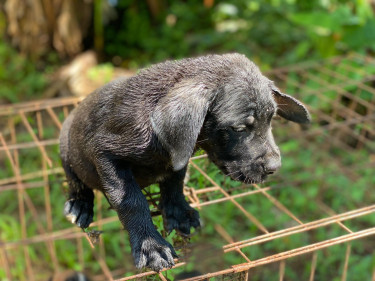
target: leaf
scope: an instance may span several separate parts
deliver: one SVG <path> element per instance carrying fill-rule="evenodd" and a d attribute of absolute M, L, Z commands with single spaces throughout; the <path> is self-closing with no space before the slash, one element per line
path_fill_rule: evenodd
<path fill-rule="evenodd" d="M 346 29 L 343 35 L 342 42 L 347 45 L 348 48 L 356 49 L 361 48 L 375 44 L 375 19 L 371 19 L 366 22 L 364 26 L 355 26 L 346 28 Z"/>
<path fill-rule="evenodd" d="M 360 23 L 357 17 L 351 14 L 349 7 L 345 6 L 341 6 L 332 13 L 325 12 L 321 11 L 297 13 L 289 15 L 289 19 L 295 23 L 306 27 L 318 34 L 322 36 L 330 35 L 334 32 L 337 32 L 341 30 L 342 26 L 347 25 L 355 25 Z"/>

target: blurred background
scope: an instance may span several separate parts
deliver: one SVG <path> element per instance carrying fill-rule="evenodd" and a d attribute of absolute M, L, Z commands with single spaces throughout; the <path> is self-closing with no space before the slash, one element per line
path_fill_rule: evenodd
<path fill-rule="evenodd" d="M 375 192 L 375 59 L 375 1 L 369 0 L 74 0 L 0 0 L 0 280 L 45 280 L 57 273 L 67 270 L 85 271 L 95 280 L 110 280 L 140 273 L 133 266 L 126 233 L 103 196 L 97 192 L 93 230 L 103 231 L 98 247 L 92 248 L 85 234 L 63 217 L 65 179 L 59 158 L 58 139 L 61 123 L 82 98 L 100 86 L 120 76 L 133 76 L 140 68 L 168 59 L 175 59 L 212 53 L 240 52 L 246 55 L 285 92 L 303 101 L 311 112 L 313 121 L 310 127 L 302 127 L 276 119 L 273 123 L 275 138 L 281 150 L 283 164 L 280 172 L 261 185 L 246 185 L 232 181 L 211 164 L 200 150 L 190 164 L 190 177 L 185 188 L 187 198 L 199 210 L 205 226 L 188 242 L 173 233 L 167 238 L 177 249 L 183 263 L 163 275 L 142 276 L 146 280 L 180 280 L 185 272 L 211 273 L 260 260 L 268 257 L 263 266 L 257 266 L 241 276 L 230 275 L 218 280 L 375 280 Z M 157 211 L 158 187 L 152 186 L 144 193 L 148 196 L 155 225 L 163 232 L 163 223 Z M 250 240 L 239 251 L 228 244 Z M 279 252 L 285 254 L 281 260 L 276 257 Z M 274 236 L 280 230 L 284 236 Z M 322 247 L 311 247 L 319 242 Z"/>
<path fill-rule="evenodd" d="M 98 85 L 120 75 L 127 74 L 126 70 L 133 72 L 150 64 L 168 59 L 174 59 L 211 53 L 240 52 L 247 56 L 260 66 L 263 71 L 307 60 L 320 59 L 345 54 L 351 51 L 371 54 L 375 48 L 375 20 L 374 15 L 375 3 L 370 0 L 316 0 L 312 1 L 294 0 L 237 0 L 233 1 L 211 0 L 187 0 L 183 1 L 153 0 L 142 1 L 128 0 L 2 0 L 0 16 L 0 102 L 5 103 L 72 94 L 87 94 Z"/>

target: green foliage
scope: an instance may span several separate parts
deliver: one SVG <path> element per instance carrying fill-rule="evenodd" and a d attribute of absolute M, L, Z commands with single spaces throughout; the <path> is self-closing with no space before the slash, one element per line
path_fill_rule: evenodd
<path fill-rule="evenodd" d="M 12 48 L 2 41 L 0 41 L 0 102 L 16 102 L 34 99 L 40 97 L 47 82 L 47 80 L 44 74 L 39 72 L 34 63 L 18 53 Z"/>
<path fill-rule="evenodd" d="M 351 50 L 359 50 L 367 48 L 375 51 L 375 34 L 374 36 L 375 25 L 374 16 L 370 4 L 366 1 L 356 1 L 356 3 L 351 5 L 347 3 L 333 5 L 327 9 L 312 10 L 290 14 L 289 18 L 292 22 L 305 28 L 308 33 L 309 40 L 311 45 L 322 57 L 326 57 L 339 54 L 340 51 Z M 334 9 L 330 11 L 331 7 Z"/>
<path fill-rule="evenodd" d="M 108 22 L 104 32 L 105 52 L 108 56 L 120 56 L 124 61 L 124 65 L 135 67 L 170 58 L 177 58 L 211 52 L 241 52 L 253 59 L 266 69 L 272 66 L 283 65 L 310 58 L 320 58 L 340 54 L 352 50 L 358 51 L 375 50 L 375 20 L 370 3 L 361 0 L 353 1 L 346 0 L 342 1 L 333 0 L 323 1 L 283 0 L 273 1 L 255 0 L 251 1 L 243 0 L 231 1 L 217 0 L 212 8 L 205 8 L 200 0 L 176 1 L 165 1 L 163 8 L 156 17 L 152 17 L 146 1 L 120 0 L 114 7 L 118 17 Z"/>
<path fill-rule="evenodd" d="M 89 78 L 94 81 L 103 81 L 103 83 L 107 83 L 111 81 L 113 77 L 114 72 L 114 68 L 112 64 L 108 63 L 104 63 L 106 64 L 100 64 L 96 66 L 89 69 L 88 72 L 88 78 Z"/>

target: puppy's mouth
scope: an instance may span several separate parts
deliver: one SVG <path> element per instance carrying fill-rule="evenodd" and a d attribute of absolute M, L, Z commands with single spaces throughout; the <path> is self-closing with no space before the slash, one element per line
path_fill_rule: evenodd
<path fill-rule="evenodd" d="M 248 184 L 253 184 L 262 183 L 266 180 L 267 176 L 268 175 L 251 176 L 247 176 L 242 173 L 238 176 L 240 177 L 235 178 L 230 176 L 231 178 L 231 179 L 242 182 Z"/>
<path fill-rule="evenodd" d="M 266 173 L 262 165 L 253 163 L 239 165 L 238 163 L 234 162 L 230 164 L 215 163 L 225 175 L 229 176 L 232 180 L 239 181 L 248 184 L 262 183 L 267 179 L 268 173 Z"/>

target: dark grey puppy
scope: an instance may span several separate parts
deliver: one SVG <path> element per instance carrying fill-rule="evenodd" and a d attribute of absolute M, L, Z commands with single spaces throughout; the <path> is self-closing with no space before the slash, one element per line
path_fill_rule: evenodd
<path fill-rule="evenodd" d="M 113 209 L 117 211 L 120 220 L 129 234 L 133 257 L 138 268 L 147 267 L 156 271 L 173 266 L 176 255 L 172 246 L 162 238 L 153 225 L 146 199 L 141 192 L 142 188 L 154 183 L 159 183 L 161 194 L 159 207 L 162 213 L 166 230 L 170 231 L 174 229 L 187 236 L 192 228 L 200 225 L 198 212 L 189 206 L 183 195 L 183 182 L 189 158 L 198 147 L 202 148 L 208 153 L 209 157 L 222 171 L 233 179 L 248 183 L 261 182 L 280 167 L 280 154 L 271 133 L 271 119 L 276 113 L 289 120 L 300 123 L 307 123 L 310 119 L 308 111 L 299 101 L 280 92 L 269 79 L 263 76 L 255 64 L 239 53 L 223 55 L 213 55 L 177 61 L 169 61 L 149 67 L 133 77 L 114 81 L 97 90 L 86 98 L 71 114 L 63 124 L 60 140 L 61 157 L 69 184 L 69 199 L 65 205 L 65 215 L 74 223 L 83 228 L 88 227 L 93 218 L 93 189 L 99 189 L 104 193 Z"/>

